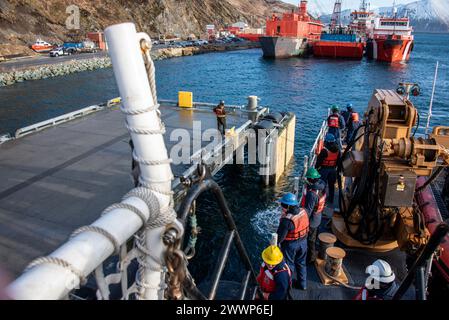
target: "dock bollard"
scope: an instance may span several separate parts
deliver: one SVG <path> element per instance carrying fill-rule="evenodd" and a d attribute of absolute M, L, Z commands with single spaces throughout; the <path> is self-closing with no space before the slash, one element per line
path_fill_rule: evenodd
<path fill-rule="evenodd" d="M 326 257 L 325 272 L 329 275 L 333 277 L 337 277 L 341 274 L 342 268 L 342 261 L 346 254 L 344 250 L 340 248 L 336 247 L 330 247 L 326 249 Z"/>
<path fill-rule="evenodd" d="M 250 120 L 254 123 L 257 119 L 257 113 L 258 101 L 258 97 L 256 96 L 249 96 L 248 99 L 247 112 L 248 110 L 248 120 Z"/>
<path fill-rule="evenodd" d="M 319 243 L 319 247 L 318 258 L 324 260 L 326 260 L 327 255 L 326 254 L 326 250 L 331 247 L 333 247 L 337 239 L 335 235 L 328 233 L 323 232 L 318 235 Z"/>

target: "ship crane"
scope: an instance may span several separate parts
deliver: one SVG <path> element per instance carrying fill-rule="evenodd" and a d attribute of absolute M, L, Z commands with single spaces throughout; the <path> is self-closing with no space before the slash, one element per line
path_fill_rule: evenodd
<path fill-rule="evenodd" d="M 336 0 L 334 7 L 333 13 L 331 19 L 331 31 L 335 31 L 337 28 L 341 28 L 341 16 L 342 0 Z"/>

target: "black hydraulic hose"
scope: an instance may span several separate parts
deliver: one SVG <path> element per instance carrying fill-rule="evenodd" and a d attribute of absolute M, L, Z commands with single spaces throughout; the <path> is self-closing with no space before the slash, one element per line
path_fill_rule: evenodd
<path fill-rule="evenodd" d="M 346 206 L 343 200 L 342 194 L 340 192 L 339 202 L 340 210 L 344 218 L 347 231 L 350 236 L 365 244 L 371 244 L 375 242 L 380 238 L 382 234 L 381 230 L 382 222 L 380 217 L 377 213 L 378 207 L 378 192 L 376 184 L 378 188 L 378 173 L 382 159 L 376 162 L 376 148 L 370 154 L 369 141 L 369 135 L 374 132 L 367 131 L 356 138 L 352 142 L 345 150 L 343 158 L 350 149 L 360 138 L 365 136 L 365 161 L 362 179 L 356 179 L 353 184 L 353 190 L 354 196 L 349 205 L 349 208 L 346 212 Z M 353 223 L 348 220 L 349 216 L 358 204 L 361 208 L 362 220 L 358 223 Z M 338 184 L 341 191 L 342 189 L 341 173 L 342 167 L 339 162 L 338 171 Z M 351 232 L 350 225 L 359 225 L 356 232 Z M 379 132 L 375 132 L 375 146 L 376 142 L 379 137 Z M 373 185 L 375 190 L 374 197 L 370 191 Z"/>
<path fill-rule="evenodd" d="M 419 268 L 423 267 L 432 256 L 437 248 L 444 239 L 444 237 L 448 234 L 449 230 L 449 225 L 445 223 L 440 223 L 436 228 L 426 245 L 417 259 L 413 264 L 408 273 L 393 296 L 393 300 L 397 300 L 401 299 L 412 283 L 418 269 Z"/>
<path fill-rule="evenodd" d="M 418 111 L 417 113 L 417 119 L 418 117 L 417 126 L 416 124 L 415 129 L 412 135 L 412 137 L 415 137 L 415 135 L 419 127 L 420 123 L 420 116 Z"/>
<path fill-rule="evenodd" d="M 355 144 L 358 140 L 364 136 L 364 134 L 361 134 L 361 135 L 354 139 L 352 139 L 341 156 L 340 159 L 337 164 L 337 179 L 339 190 L 340 190 L 339 195 L 339 206 L 340 212 L 344 218 L 347 229 L 349 230 L 348 222 L 347 217 L 347 210 L 346 205 L 343 198 L 343 193 L 340 191 L 344 189 L 343 188 L 342 184 L 341 175 L 343 170 L 342 163 L 342 159 L 344 159 L 349 151 Z M 353 137 L 356 137 L 358 133 L 361 128 L 366 127 L 366 125 L 360 125 L 356 130 L 353 135 Z M 353 182 L 352 186 L 354 191 L 354 189 L 358 184 L 359 179 L 357 177 Z"/>
<path fill-rule="evenodd" d="M 423 191 L 424 189 L 436 179 L 444 168 L 444 167 L 440 166 L 442 167 L 438 167 L 437 169 L 425 183 L 420 187 L 415 190 L 415 193 Z"/>

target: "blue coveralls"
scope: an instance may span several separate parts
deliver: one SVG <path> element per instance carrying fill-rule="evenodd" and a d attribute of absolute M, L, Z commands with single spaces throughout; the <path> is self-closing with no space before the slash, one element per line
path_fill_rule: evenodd
<path fill-rule="evenodd" d="M 305 236 L 296 240 L 285 240 L 286 237 L 289 231 L 293 231 L 295 228 L 294 223 L 289 219 L 285 218 L 281 218 L 279 226 L 277 231 L 278 237 L 278 242 L 280 243 L 280 247 L 284 255 L 286 261 L 292 273 L 292 276 L 296 273 L 297 280 L 302 288 L 306 288 L 307 284 L 307 268 L 306 264 L 307 250 L 307 236 Z M 295 207 L 288 213 L 295 214 L 299 214 L 299 207 Z"/>
<path fill-rule="evenodd" d="M 317 182 L 313 184 L 308 186 L 307 191 L 305 204 L 305 208 L 308 214 L 310 223 L 309 229 L 308 242 L 308 254 L 307 261 L 312 262 L 316 261 L 317 253 L 315 244 L 317 239 L 318 229 L 321 223 L 322 214 L 316 214 L 315 209 L 319 201 L 319 197 L 316 192 L 311 192 L 311 190 L 316 190 L 322 193 L 325 189 L 326 185 L 322 180 L 318 180 Z"/>
<path fill-rule="evenodd" d="M 276 284 L 275 292 L 274 292 L 270 294 L 269 293 L 268 300 L 286 300 L 288 295 L 288 291 L 290 287 L 291 280 L 288 272 L 280 272 L 275 275 L 274 276 L 274 280 Z M 273 269 L 273 271 L 277 271 L 284 268 L 286 263 L 287 262 L 283 261 L 280 264 L 276 265 Z"/>
<path fill-rule="evenodd" d="M 349 144 L 349 143 L 352 139 L 352 137 L 354 133 L 360 125 L 358 121 L 355 121 L 357 122 L 352 121 L 351 114 L 355 112 L 352 112 L 348 115 L 350 115 L 346 123 L 347 128 L 346 143 Z"/>
<path fill-rule="evenodd" d="M 324 147 L 318 156 L 316 163 L 316 167 L 321 176 L 321 180 L 327 185 L 329 190 L 327 200 L 329 203 L 333 203 L 334 199 L 335 189 L 335 185 L 337 178 L 337 171 L 336 166 L 327 166 L 323 165 L 323 161 L 327 159 L 328 154 L 328 150 L 332 152 L 336 152 L 340 150 L 338 150 L 338 145 L 334 144 L 325 144 L 325 149 Z M 336 161 L 340 158 L 340 154 L 339 154 Z"/>
<path fill-rule="evenodd" d="M 342 114 L 337 114 L 339 118 L 339 128 L 332 127 L 328 127 L 328 133 L 329 133 L 335 136 L 336 139 L 339 146 L 340 150 L 342 149 L 341 134 L 341 133 L 345 128 L 345 123 L 344 118 L 340 115 Z"/>

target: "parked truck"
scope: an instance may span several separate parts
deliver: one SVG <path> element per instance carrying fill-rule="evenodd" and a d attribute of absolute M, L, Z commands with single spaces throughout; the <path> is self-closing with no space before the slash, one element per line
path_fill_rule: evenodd
<path fill-rule="evenodd" d="M 98 49 L 94 42 L 90 40 L 86 40 L 82 42 L 65 42 L 62 47 L 63 47 L 64 51 L 68 52 L 72 54 L 77 53 L 89 53 L 96 52 L 99 50 Z"/>

